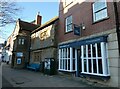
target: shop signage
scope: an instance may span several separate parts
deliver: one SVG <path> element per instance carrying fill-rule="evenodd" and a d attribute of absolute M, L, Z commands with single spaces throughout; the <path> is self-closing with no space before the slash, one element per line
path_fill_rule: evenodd
<path fill-rule="evenodd" d="M 77 41 L 73 42 L 60 45 L 59 44 L 59 48 L 65 48 L 74 47 L 78 46 L 91 44 L 103 42 L 107 42 L 107 36 L 99 36 L 101 37 L 91 38 L 79 41 Z"/>
<path fill-rule="evenodd" d="M 74 25 L 74 35 L 76 35 L 80 36 L 80 32 L 81 34 L 80 30 L 81 32 L 80 26 Z"/>

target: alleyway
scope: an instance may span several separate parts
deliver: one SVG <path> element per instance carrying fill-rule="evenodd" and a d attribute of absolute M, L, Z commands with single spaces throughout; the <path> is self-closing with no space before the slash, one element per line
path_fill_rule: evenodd
<path fill-rule="evenodd" d="M 62 76 L 58 75 L 48 76 L 49 75 L 44 75 L 43 73 L 31 71 L 30 70 L 12 69 L 11 70 L 10 65 L 2 64 L 2 76 L 3 74 L 2 81 L 2 86 L 5 87 L 91 87 L 95 86 L 95 84 L 89 83 L 84 82 L 79 79 L 77 80 L 73 78 L 69 77 Z M 96 85 L 98 87 L 102 85 Z"/>

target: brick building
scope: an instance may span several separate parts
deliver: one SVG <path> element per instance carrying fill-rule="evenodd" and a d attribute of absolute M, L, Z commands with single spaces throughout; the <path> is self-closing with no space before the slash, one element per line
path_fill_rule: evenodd
<path fill-rule="evenodd" d="M 35 21 L 31 23 L 23 21 L 19 19 L 18 20 L 16 23 L 15 29 L 14 30 L 12 34 L 12 39 L 13 43 L 12 46 L 13 44 L 12 55 L 12 59 L 11 66 L 15 68 L 25 68 L 26 64 L 29 62 L 30 56 L 29 57 L 30 51 L 30 38 L 31 32 L 37 28 L 41 25 L 41 18 L 42 20 L 41 16 L 38 15 L 40 14 L 36 15 L 36 19 Z"/>
<path fill-rule="evenodd" d="M 110 0 L 95 0 L 95 2 L 85 2 L 85 0 L 61 0 L 59 7 L 59 23 L 58 38 L 59 62 L 59 66 L 58 70 L 61 72 L 65 72 L 69 73 L 74 74 L 79 77 L 81 76 L 85 76 L 86 78 L 90 78 L 96 80 L 94 81 L 100 82 L 107 85 L 116 87 L 120 87 L 120 81 L 119 83 L 120 75 L 119 77 L 120 63 L 120 58 L 119 51 L 120 53 L 119 43 L 120 37 L 119 33 L 120 19 L 120 1 L 118 2 L 107 2 Z"/>

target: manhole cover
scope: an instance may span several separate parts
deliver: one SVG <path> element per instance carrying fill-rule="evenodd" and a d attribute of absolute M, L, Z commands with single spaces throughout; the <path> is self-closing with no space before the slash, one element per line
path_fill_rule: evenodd
<path fill-rule="evenodd" d="M 29 81 L 30 80 L 23 77 L 15 77 L 11 79 L 13 80 L 12 81 L 16 83 L 14 84 L 24 84 L 24 83 Z"/>

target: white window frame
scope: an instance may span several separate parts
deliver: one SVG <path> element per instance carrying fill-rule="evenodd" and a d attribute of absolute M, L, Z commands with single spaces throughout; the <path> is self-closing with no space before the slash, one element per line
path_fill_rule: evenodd
<path fill-rule="evenodd" d="M 67 17 L 66 17 L 65 21 L 65 25 L 66 27 L 65 32 L 69 32 L 73 30 L 72 25 L 72 15 L 71 15 Z M 72 27 L 70 29 L 67 27 Z"/>
<path fill-rule="evenodd" d="M 21 42 L 22 45 L 24 45 L 25 41 L 25 39 L 22 39 Z"/>
<path fill-rule="evenodd" d="M 93 57 L 93 53 L 92 49 L 93 51 L 92 45 L 94 44 L 90 44 L 91 53 L 91 57 L 88 57 L 88 45 L 82 45 L 81 48 L 81 53 L 82 65 L 81 63 L 82 67 L 82 73 L 87 74 L 95 75 L 104 76 L 109 76 L 110 74 L 109 75 L 108 61 L 107 56 L 107 52 L 106 48 L 107 44 L 106 42 L 101 42 L 100 45 L 101 53 L 101 57 L 98 56 L 98 48 L 97 44 L 99 43 L 95 43 L 95 49 L 96 55 L 97 56 Z M 102 73 L 99 73 L 98 60 L 102 60 Z M 96 60 L 97 73 L 94 72 L 93 61 L 94 60 Z M 91 60 L 91 66 L 92 70 L 93 71 L 89 72 L 89 65 L 88 60 Z M 84 62 L 85 58 L 87 62 L 86 65 L 86 69 L 87 67 L 86 71 L 84 71 L 85 67 L 84 66 Z M 86 47 L 86 50 L 84 50 L 84 47 Z M 86 53 L 86 58 L 84 54 L 84 53 Z"/>
<path fill-rule="evenodd" d="M 20 45 L 21 44 L 21 40 L 20 38 L 18 44 Z"/>
<path fill-rule="evenodd" d="M 107 5 L 107 4 L 106 0 L 96 0 L 93 4 L 92 6 L 93 10 L 93 21 L 96 22 L 102 20 L 106 18 L 108 18 Z M 104 4 L 103 7 L 99 8 L 98 7 L 100 6 L 100 3 Z M 97 7 L 99 9 L 96 10 Z M 104 12 L 103 13 L 103 11 L 104 11 Z"/>
<path fill-rule="evenodd" d="M 18 44 L 20 45 L 24 45 L 25 43 L 25 39 L 21 38 L 19 38 L 19 40 Z"/>
<path fill-rule="evenodd" d="M 77 61 L 77 55 L 75 55 L 75 58 L 73 58 L 73 48 L 71 47 L 70 48 L 62 48 L 62 49 L 59 49 L 59 69 L 57 69 L 61 71 L 75 72 L 76 71 L 77 67 L 76 67 L 76 63 L 77 63 L 76 61 Z M 75 65 L 73 66 L 73 60 L 75 60 Z M 77 54 L 77 50 L 75 49 L 75 54 Z M 73 69 L 73 67 L 76 69 Z M 68 50 L 69 50 L 69 51 Z M 69 52 L 69 53 L 68 53 Z M 69 55 L 69 56 L 68 55 Z"/>

